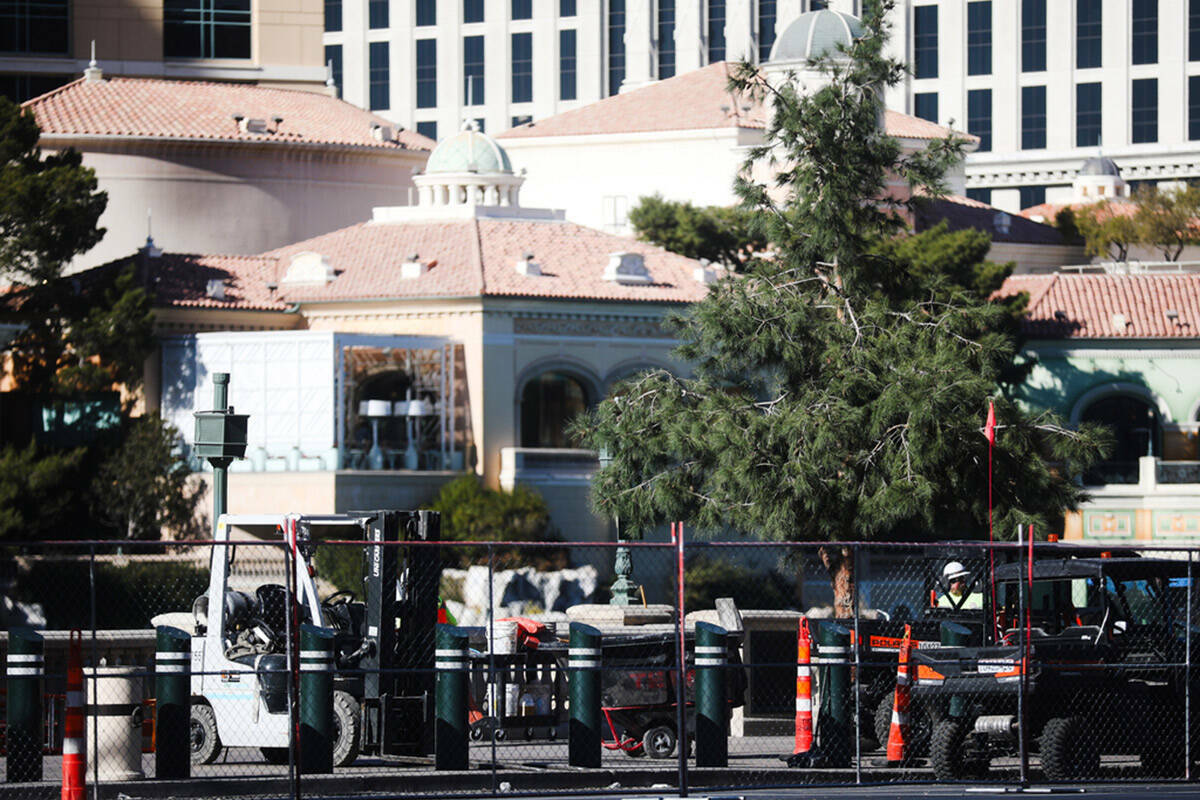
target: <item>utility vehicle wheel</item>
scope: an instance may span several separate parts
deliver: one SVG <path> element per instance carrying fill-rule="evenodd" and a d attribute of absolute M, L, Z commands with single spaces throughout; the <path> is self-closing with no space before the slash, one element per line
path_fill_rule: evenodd
<path fill-rule="evenodd" d="M 210 706 L 203 704 L 198 703 L 191 705 L 190 718 L 190 742 L 191 764 L 210 764 L 217 758 L 221 750 L 221 745 L 217 730 L 217 725 L 214 712 Z"/>
<path fill-rule="evenodd" d="M 665 759 L 670 757 L 675 750 L 677 739 L 675 731 L 667 726 L 655 726 L 647 730 L 643 737 L 643 749 L 648 757 L 658 759 Z"/>
<path fill-rule="evenodd" d="M 1101 757 L 1094 737 L 1088 728 L 1085 720 L 1081 716 L 1053 717 L 1045 723 L 1039 745 L 1043 770 L 1047 779 L 1053 781 L 1069 781 L 1097 777 Z"/>
<path fill-rule="evenodd" d="M 343 691 L 335 691 L 333 699 L 333 736 L 334 740 L 333 763 L 335 767 L 343 767 L 351 765 L 359 754 L 361 735 L 361 719 L 359 706 L 353 696 Z"/>
<path fill-rule="evenodd" d="M 260 752 L 266 762 L 273 765 L 287 765 L 289 760 L 289 752 L 288 748 L 282 747 L 261 747 Z"/>
<path fill-rule="evenodd" d="M 937 778 L 945 781 L 983 778 L 987 774 L 989 767 L 987 759 L 977 756 L 972 757 L 966 750 L 965 743 L 972 726 L 968 720 L 945 717 L 933 724 L 930 746 L 930 755 L 934 773 Z"/>
<path fill-rule="evenodd" d="M 880 701 L 874 713 L 873 727 L 876 739 L 880 748 L 886 750 L 889 736 L 894 699 L 894 692 L 888 692 Z"/>

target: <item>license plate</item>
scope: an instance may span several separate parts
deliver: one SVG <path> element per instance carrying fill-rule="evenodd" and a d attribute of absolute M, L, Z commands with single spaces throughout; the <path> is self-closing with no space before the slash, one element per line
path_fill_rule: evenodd
<path fill-rule="evenodd" d="M 1008 659 L 995 659 L 991 660 L 980 660 L 977 665 L 977 672 L 987 674 L 991 674 L 1013 670 L 1015 667 L 1015 661 Z"/>

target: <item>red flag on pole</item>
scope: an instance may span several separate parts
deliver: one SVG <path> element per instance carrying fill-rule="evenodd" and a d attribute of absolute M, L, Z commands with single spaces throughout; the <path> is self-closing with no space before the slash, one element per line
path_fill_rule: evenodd
<path fill-rule="evenodd" d="M 993 401 L 989 401 L 989 407 L 985 427 L 985 434 L 990 444 L 995 444 L 995 437 L 996 421 Z"/>

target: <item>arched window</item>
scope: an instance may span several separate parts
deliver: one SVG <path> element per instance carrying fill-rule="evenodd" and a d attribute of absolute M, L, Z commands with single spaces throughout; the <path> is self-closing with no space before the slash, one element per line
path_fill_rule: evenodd
<path fill-rule="evenodd" d="M 1080 416 L 1081 422 L 1090 422 L 1108 426 L 1112 431 L 1114 438 L 1113 449 L 1107 460 L 1096 465 L 1085 477 L 1085 483 L 1093 485 L 1109 483 L 1138 483 L 1138 459 L 1143 456 L 1157 454 L 1160 440 L 1160 423 L 1157 409 L 1144 399 L 1128 395 L 1110 395 L 1088 405 Z"/>
<path fill-rule="evenodd" d="M 564 448 L 572 446 L 566 435 L 566 426 L 573 417 L 587 408 L 591 399 L 582 381 L 564 372 L 548 371 L 531 379 L 522 389 L 520 414 L 522 447 Z"/>

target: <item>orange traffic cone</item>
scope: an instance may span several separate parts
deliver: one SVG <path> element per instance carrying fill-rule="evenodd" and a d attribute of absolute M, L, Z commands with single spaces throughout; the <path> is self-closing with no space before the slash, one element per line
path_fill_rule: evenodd
<path fill-rule="evenodd" d="M 906 625 L 904 637 L 899 650 L 897 675 L 894 697 L 893 709 L 887 745 L 887 759 L 889 763 L 903 763 L 906 758 L 906 740 L 909 728 L 909 710 L 911 689 L 909 671 L 909 663 L 911 648 L 911 626 Z"/>
<path fill-rule="evenodd" d="M 796 693 L 795 740 L 794 754 L 808 753 L 812 748 L 813 740 L 812 690 L 811 666 L 811 651 L 812 643 L 807 619 L 801 616 L 798 626 L 798 637 Z"/>
<path fill-rule="evenodd" d="M 71 630 L 69 642 L 62 764 L 61 800 L 86 800 L 86 757 L 84 715 L 82 651 L 82 635 L 80 630 Z"/>

